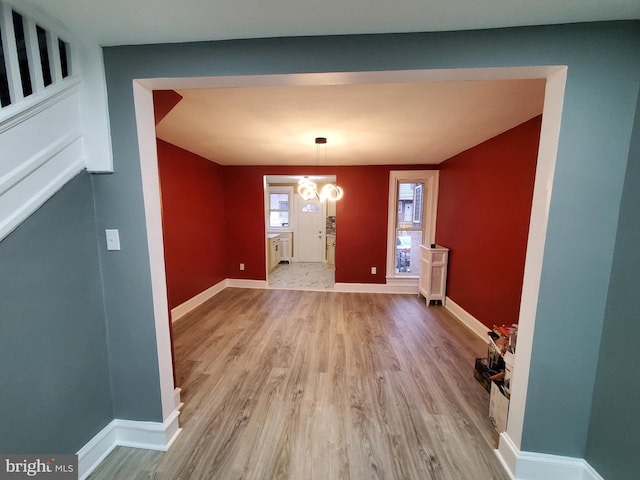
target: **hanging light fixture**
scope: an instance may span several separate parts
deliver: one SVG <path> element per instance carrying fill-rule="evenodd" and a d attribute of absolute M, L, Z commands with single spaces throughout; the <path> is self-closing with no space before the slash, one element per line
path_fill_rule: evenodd
<path fill-rule="evenodd" d="M 318 192 L 317 185 L 308 177 L 306 176 L 299 181 L 298 190 L 298 194 L 305 200 L 309 200 L 315 197 L 322 201 L 336 201 L 341 199 L 343 195 L 343 191 L 341 187 L 330 183 L 324 185 L 322 189 Z M 315 137 L 316 149 L 316 167 L 318 164 L 318 159 L 320 147 L 322 145 L 326 145 L 327 141 L 327 137 Z M 325 164 L 326 162 L 326 146 L 325 148 Z"/>

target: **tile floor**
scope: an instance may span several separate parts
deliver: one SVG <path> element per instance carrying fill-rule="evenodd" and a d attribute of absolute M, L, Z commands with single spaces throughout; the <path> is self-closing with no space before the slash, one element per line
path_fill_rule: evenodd
<path fill-rule="evenodd" d="M 335 270 L 333 265 L 329 265 L 322 263 L 290 263 L 292 264 L 280 263 L 268 276 L 268 283 L 271 288 L 304 289 L 319 290 L 333 289 L 335 282 Z"/>

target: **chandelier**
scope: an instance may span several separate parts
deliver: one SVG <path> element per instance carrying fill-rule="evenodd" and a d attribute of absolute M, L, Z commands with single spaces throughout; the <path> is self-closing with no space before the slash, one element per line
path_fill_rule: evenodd
<path fill-rule="evenodd" d="M 313 198 L 317 198 L 321 201 L 336 201 L 341 199 L 343 195 L 343 191 L 341 187 L 330 183 L 325 184 L 319 192 L 316 183 L 312 181 L 309 177 L 306 176 L 298 182 L 298 194 L 305 200 L 309 200 Z M 318 159 L 320 147 L 322 145 L 326 145 L 327 141 L 326 137 L 315 137 L 316 149 L 316 167 L 318 164 Z M 326 146 L 325 148 L 325 164 L 326 162 Z"/>

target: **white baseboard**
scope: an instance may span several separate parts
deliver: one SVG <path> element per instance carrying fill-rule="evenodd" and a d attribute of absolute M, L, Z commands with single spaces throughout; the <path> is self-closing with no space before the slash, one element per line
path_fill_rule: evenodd
<path fill-rule="evenodd" d="M 488 341 L 487 333 L 490 329 L 477 319 L 448 297 L 446 297 L 445 308 L 463 324 L 480 338 L 484 342 Z"/>
<path fill-rule="evenodd" d="M 589 464 L 585 461 L 585 468 L 583 480 L 604 480 L 604 478 Z"/>
<path fill-rule="evenodd" d="M 369 293 L 392 294 L 412 294 L 417 295 L 417 288 L 415 285 L 405 284 L 391 285 L 387 284 L 359 283 L 335 283 L 333 291 L 344 293 Z"/>
<path fill-rule="evenodd" d="M 495 451 L 510 477 L 514 480 L 604 480 L 584 459 L 529 452 L 522 452 L 517 449 L 507 434 L 503 432 L 500 436 L 499 448 Z"/>
<path fill-rule="evenodd" d="M 167 451 L 181 431 L 178 422 L 179 411 L 175 410 L 164 423 L 152 422 L 145 422 L 115 419 L 105 427 L 77 452 L 78 458 L 78 474 L 80 480 L 87 478 L 115 447 L 122 446 L 162 451 Z"/>
<path fill-rule="evenodd" d="M 221 291 L 225 289 L 227 285 L 227 280 L 225 279 L 193 297 L 181 304 L 171 310 L 171 319 L 172 323 L 177 321 L 190 312 L 201 305 Z"/>
<path fill-rule="evenodd" d="M 262 289 L 268 289 L 268 282 L 265 280 L 257 280 L 235 279 L 226 279 L 226 286 L 229 287 L 241 288 Z"/>
<path fill-rule="evenodd" d="M 196 295 L 182 304 L 171 310 L 172 323 L 178 321 L 188 313 L 228 287 L 258 289 L 270 289 L 268 282 L 263 280 L 231 279 L 229 278 Z M 412 282 L 390 283 L 384 284 L 354 283 L 336 283 L 333 289 L 320 288 L 315 291 L 330 291 L 346 293 L 371 293 L 394 294 L 413 294 L 417 295 L 417 282 Z M 301 290 L 309 290 L 307 287 Z"/>

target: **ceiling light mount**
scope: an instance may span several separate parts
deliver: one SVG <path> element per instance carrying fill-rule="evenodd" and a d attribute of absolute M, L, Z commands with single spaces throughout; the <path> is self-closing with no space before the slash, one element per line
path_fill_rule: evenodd
<path fill-rule="evenodd" d="M 336 201 L 342 198 L 343 194 L 342 188 L 336 185 L 329 183 L 325 185 L 319 192 L 316 184 L 306 176 L 299 181 L 298 190 L 298 194 L 305 200 L 309 200 L 315 197 L 322 202 L 326 200 L 331 201 Z M 316 166 L 318 166 L 318 159 L 320 146 L 327 144 L 327 137 L 315 137 L 316 151 Z M 326 163 L 326 146 L 325 148 L 325 165 Z"/>

